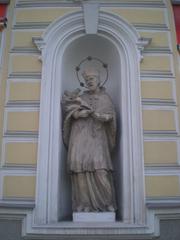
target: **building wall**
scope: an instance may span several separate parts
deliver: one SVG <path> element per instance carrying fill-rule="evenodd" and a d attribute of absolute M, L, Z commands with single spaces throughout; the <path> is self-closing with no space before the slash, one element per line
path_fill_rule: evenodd
<path fill-rule="evenodd" d="M 61 16 L 80 10 L 81 8 L 79 4 L 72 3 L 60 3 L 54 4 L 54 1 L 47 1 L 11 0 L 8 11 L 8 24 L 7 28 L 4 32 L 5 37 L 0 87 L 1 85 L 0 104 L 0 148 L 1 152 L 0 187 L 0 204 L 7 202 L 11 205 L 16 204 L 18 201 L 24 204 L 34 203 L 35 197 L 36 172 L 38 141 L 38 132 L 40 97 L 41 75 L 41 62 L 39 58 L 40 54 L 32 40 L 33 37 L 40 37 L 49 24 Z M 144 51 L 144 58 L 141 64 L 141 88 L 143 112 L 144 144 L 145 187 L 146 193 L 146 199 L 148 203 L 175 200 L 180 201 L 180 141 L 179 136 L 180 114 L 180 76 L 178 65 L 176 48 L 174 24 L 170 0 L 153 0 L 150 4 L 148 0 L 136 1 L 125 1 L 121 0 L 116 4 L 102 4 L 101 10 L 113 13 L 122 17 L 135 27 L 142 37 L 152 38 L 150 45 Z"/>

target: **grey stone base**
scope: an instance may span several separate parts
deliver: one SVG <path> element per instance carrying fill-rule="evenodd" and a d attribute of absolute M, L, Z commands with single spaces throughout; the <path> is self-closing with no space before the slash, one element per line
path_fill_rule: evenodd
<path fill-rule="evenodd" d="M 113 212 L 100 212 L 102 213 L 96 212 L 74 212 L 73 215 L 73 222 L 115 222 L 115 213 Z"/>

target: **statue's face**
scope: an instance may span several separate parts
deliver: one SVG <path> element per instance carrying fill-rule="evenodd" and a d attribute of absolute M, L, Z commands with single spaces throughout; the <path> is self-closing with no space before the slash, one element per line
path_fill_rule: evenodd
<path fill-rule="evenodd" d="M 87 86 L 89 90 L 94 91 L 98 88 L 99 82 L 98 76 L 94 75 L 88 75 L 88 77 L 87 75 L 85 79 L 86 85 Z"/>

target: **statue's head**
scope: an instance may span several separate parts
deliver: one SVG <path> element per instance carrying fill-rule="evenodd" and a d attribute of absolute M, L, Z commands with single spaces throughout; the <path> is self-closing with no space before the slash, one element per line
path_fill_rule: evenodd
<path fill-rule="evenodd" d="M 87 88 L 92 91 L 94 91 L 99 87 L 100 83 L 100 79 L 99 72 L 95 69 L 89 69 L 87 70 L 82 73 L 82 77 L 83 77 Z"/>

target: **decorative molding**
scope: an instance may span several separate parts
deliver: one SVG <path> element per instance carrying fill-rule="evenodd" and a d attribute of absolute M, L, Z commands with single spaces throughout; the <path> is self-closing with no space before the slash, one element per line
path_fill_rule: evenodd
<path fill-rule="evenodd" d="M 42 69 L 41 100 L 39 138 L 39 148 L 37 172 L 36 205 L 34 216 L 35 224 L 57 223 L 58 219 L 58 205 L 57 198 L 58 192 L 59 158 L 58 153 L 61 152 L 61 136 L 58 134 L 61 132 L 59 119 L 60 114 L 60 93 L 62 77 L 59 66 L 58 71 L 54 71 L 56 64 L 61 67 L 62 61 L 62 57 L 66 48 L 73 40 L 85 35 L 84 31 L 85 29 L 82 12 L 77 12 L 65 16 L 65 17 L 58 19 L 49 26 L 41 39 L 35 40 L 36 45 L 42 52 Z M 122 92 L 126 94 L 127 98 L 122 98 L 122 124 L 125 125 L 122 146 L 124 156 L 123 171 L 123 185 L 129 186 L 129 191 L 123 190 L 123 221 L 128 223 L 139 224 L 144 224 L 145 218 L 144 185 L 144 165 L 142 157 L 143 136 L 142 131 L 140 94 L 139 83 L 139 63 L 141 54 L 140 50 L 145 46 L 145 41 L 141 38 L 134 27 L 119 17 L 109 13 L 100 12 L 99 17 L 98 32 L 100 36 L 106 38 L 116 46 L 117 50 L 124 60 L 122 64 L 122 79 L 127 79 L 127 81 L 122 81 Z M 127 62 L 133 67 L 130 73 L 125 71 Z M 130 101 L 130 99 L 137 99 L 137 101 Z M 135 124 L 138 128 L 131 128 Z M 136 182 L 131 180 L 136 178 Z M 131 84 L 131 88 L 127 87 Z M 134 150 L 130 153 L 130 149 Z M 128 149 L 125 147 L 129 145 Z"/>
<path fill-rule="evenodd" d="M 151 47 L 149 48 L 144 50 L 144 53 L 148 54 L 152 54 L 150 53 L 155 54 L 172 54 L 172 52 L 170 48 L 166 47 L 153 47 L 155 48 Z"/>
<path fill-rule="evenodd" d="M 147 71 L 149 70 L 145 71 L 146 70 L 142 71 L 141 72 L 141 78 L 145 77 L 154 78 L 173 78 L 174 76 L 172 72 L 170 71 L 158 71 L 152 70 L 154 71 Z"/>
<path fill-rule="evenodd" d="M 34 73 L 36 72 L 17 72 L 9 74 L 8 78 L 12 79 L 16 78 L 23 79 L 27 79 L 25 78 L 30 79 L 41 79 L 41 74 L 40 72 Z"/>
<path fill-rule="evenodd" d="M 3 137 L 7 138 L 11 137 L 12 138 L 29 138 L 27 139 L 32 138 L 38 138 L 38 132 L 26 131 L 21 132 L 23 131 L 6 131 L 3 136 Z"/>
<path fill-rule="evenodd" d="M 147 198 L 146 201 L 146 206 L 150 209 L 165 209 L 180 208 L 180 197 L 168 197 L 164 198 Z"/>
<path fill-rule="evenodd" d="M 7 171 L 5 170 L 9 171 L 13 171 L 13 172 L 17 170 L 18 171 L 23 171 L 27 172 L 25 171 L 30 171 L 34 173 L 35 170 L 36 172 L 36 164 L 32 165 L 33 164 L 23 164 L 25 165 L 21 164 L 6 164 L 6 163 L 2 166 L 1 170 L 3 171 Z"/>
<path fill-rule="evenodd" d="M 12 167 L 1 167 L 0 175 L 1 177 L 8 176 L 36 176 L 36 169 L 35 167 L 31 169 L 25 168 L 26 169 L 16 167 L 12 168 L 14 167 L 10 168 Z"/>
<path fill-rule="evenodd" d="M 29 209 L 33 209 L 35 207 L 35 203 L 34 200 L 22 199 L 24 200 L 20 199 L 22 200 L 19 199 L 19 200 L 6 199 L 8 200 L 2 199 L 4 200 L 0 200 L 0 208 L 17 209 L 26 209 L 26 211 Z"/>
<path fill-rule="evenodd" d="M 176 106 L 153 106 L 155 107 L 151 106 L 145 106 L 144 105 L 143 110 L 162 110 L 173 111 L 175 113 L 177 109 Z"/>
<path fill-rule="evenodd" d="M 158 31 L 156 30 L 163 31 L 170 31 L 166 24 L 149 24 L 137 23 L 132 25 L 138 30 L 154 30 Z"/>
<path fill-rule="evenodd" d="M 11 207 L 13 206 L 13 208 L 15 204 L 19 202 L 20 204 L 21 202 L 21 206 L 25 205 L 25 202 L 27 202 L 27 206 L 29 209 L 29 203 L 31 203 L 31 207 L 33 202 L 34 204 L 34 198 L 30 197 L 2 197 L 2 200 L 0 200 L 0 204 L 2 204 L 8 202 L 8 207 L 12 206 Z M 9 203 L 11 202 L 12 204 Z M 17 206 L 19 205 L 18 203 Z M 14 205 L 13 203 L 14 201 Z M 32 207 L 31 208 L 32 210 Z"/>
<path fill-rule="evenodd" d="M 161 76 L 157 77 L 153 75 L 152 77 L 152 75 L 146 76 L 148 75 L 142 76 L 141 74 L 141 80 L 144 81 L 150 81 L 154 82 L 158 81 L 169 82 L 174 83 L 175 81 L 175 77 L 172 76 L 167 78 L 168 77 L 164 77 L 164 75 L 159 75 Z"/>
<path fill-rule="evenodd" d="M 177 106 L 176 103 L 173 99 L 154 99 L 146 98 L 142 98 L 142 103 L 143 105 L 147 105 L 162 106 Z"/>
<path fill-rule="evenodd" d="M 25 1 L 18 1 L 16 5 L 17 8 L 37 7 L 76 7 L 81 6 L 81 1 L 70 0 L 66 1 L 51 0 L 47 0 L 44 2 L 38 0 L 35 2 L 31 0 L 27 1 L 27 0 Z M 164 8 L 165 6 L 165 5 L 162 0 L 161 2 L 160 0 L 155 2 L 149 1 L 140 0 L 135 2 L 132 0 L 122 1 L 120 2 L 116 0 L 112 1 L 108 1 L 110 2 L 104 1 L 93 1 L 97 3 L 98 3 L 103 7 L 143 7 L 160 8 Z"/>
<path fill-rule="evenodd" d="M 144 136 L 144 141 L 175 141 L 175 142 L 180 140 L 180 135 L 173 136 L 171 135 L 165 138 L 163 137 L 165 136 Z"/>
<path fill-rule="evenodd" d="M 22 30 L 20 29 L 25 30 L 29 29 L 36 30 L 43 30 L 49 26 L 51 22 L 32 22 L 34 23 L 28 22 L 24 22 L 22 23 L 18 23 L 14 24 L 13 29 L 14 30 Z"/>
<path fill-rule="evenodd" d="M 39 110 L 40 106 L 40 101 L 35 101 L 31 100 L 33 101 L 27 100 L 29 101 L 21 100 L 11 100 L 7 101 L 7 102 L 5 106 L 7 109 L 16 108 L 16 109 L 27 108 L 28 111 L 28 108 L 32 108 L 38 110 Z"/>
<path fill-rule="evenodd" d="M 180 166 L 178 165 L 167 165 L 148 166 L 146 164 L 145 169 L 145 175 L 148 176 L 163 176 L 176 175 L 180 176 Z"/>
<path fill-rule="evenodd" d="M 177 132 L 177 131 L 166 130 L 162 131 L 164 130 L 160 131 L 154 130 L 149 131 L 151 130 L 145 130 L 143 131 L 144 135 L 144 136 L 148 137 L 149 135 L 149 137 L 153 136 L 160 137 L 179 137 L 178 133 Z"/>
<path fill-rule="evenodd" d="M 22 237 L 29 239 L 35 238 L 36 239 L 44 240 L 48 238 L 54 240 L 62 240 L 66 239 L 79 240 L 105 240 L 103 239 L 110 240 L 125 240 L 123 239 L 133 240 L 137 239 L 138 240 L 149 240 L 154 238 L 160 236 L 160 220 L 180 219 L 180 214 L 179 199 L 171 198 L 173 199 L 146 199 L 146 206 L 148 207 L 147 218 L 147 224 L 145 227 L 139 226 L 134 226 L 118 222 L 115 224 L 96 224 L 84 224 L 83 223 L 84 227 L 79 229 L 79 224 L 73 224 L 69 222 L 63 222 L 58 224 L 52 225 L 44 225 L 32 226 L 33 217 L 31 213 L 31 207 L 33 207 L 30 202 L 28 208 L 28 201 L 26 208 L 26 203 L 19 202 L 19 207 L 13 207 L 13 202 L 11 206 L 5 205 L 0 208 L 0 220 L 18 220 L 22 221 Z M 158 202 L 165 205 L 162 209 L 158 203 Z M 67 229 L 70 229 L 68 236 L 67 233 Z M 17 202 L 14 203 L 18 204 Z M 1 201 L 0 204 L 1 207 Z"/>
<path fill-rule="evenodd" d="M 40 52 L 36 49 L 38 48 L 34 48 L 22 47 L 15 47 L 11 49 L 10 53 L 16 53 L 17 54 L 24 53 L 27 54 L 25 53 L 29 54 L 34 53 L 38 54 Z"/>
<path fill-rule="evenodd" d="M 148 46 L 151 42 L 152 39 L 150 38 L 145 38 L 141 37 L 138 41 L 137 43 L 138 49 L 140 53 L 140 61 L 144 60 L 143 59 L 143 55 L 142 54 L 146 46 Z"/>
<path fill-rule="evenodd" d="M 21 0 L 23 1 L 18 1 L 16 4 L 16 8 L 31 8 L 35 7 L 39 8 L 46 7 L 77 7 L 79 10 L 79 8 L 81 5 L 81 1 L 78 2 L 77 0 L 76 2 L 73 0 L 64 1 L 54 0 L 47 0 L 42 2 L 41 0 L 34 1 L 32 0 L 27 1 L 27 0 L 25 1 Z"/>
<path fill-rule="evenodd" d="M 83 7 L 84 19 L 86 34 L 97 34 L 98 26 L 98 19 L 99 9 L 99 5 L 98 3 L 94 3 L 91 1 L 92 2 L 86 1 L 88 2 L 83 2 Z"/>
<path fill-rule="evenodd" d="M 43 30 L 48 27 L 51 23 L 52 22 L 21 22 L 23 23 L 18 23 L 14 24 L 13 29 L 14 30 L 18 30 L 22 29 L 27 30 L 27 29 L 36 30 Z M 148 30 L 165 31 L 170 31 L 168 27 L 164 24 L 149 24 L 137 23 L 132 25 L 138 30 Z"/>

